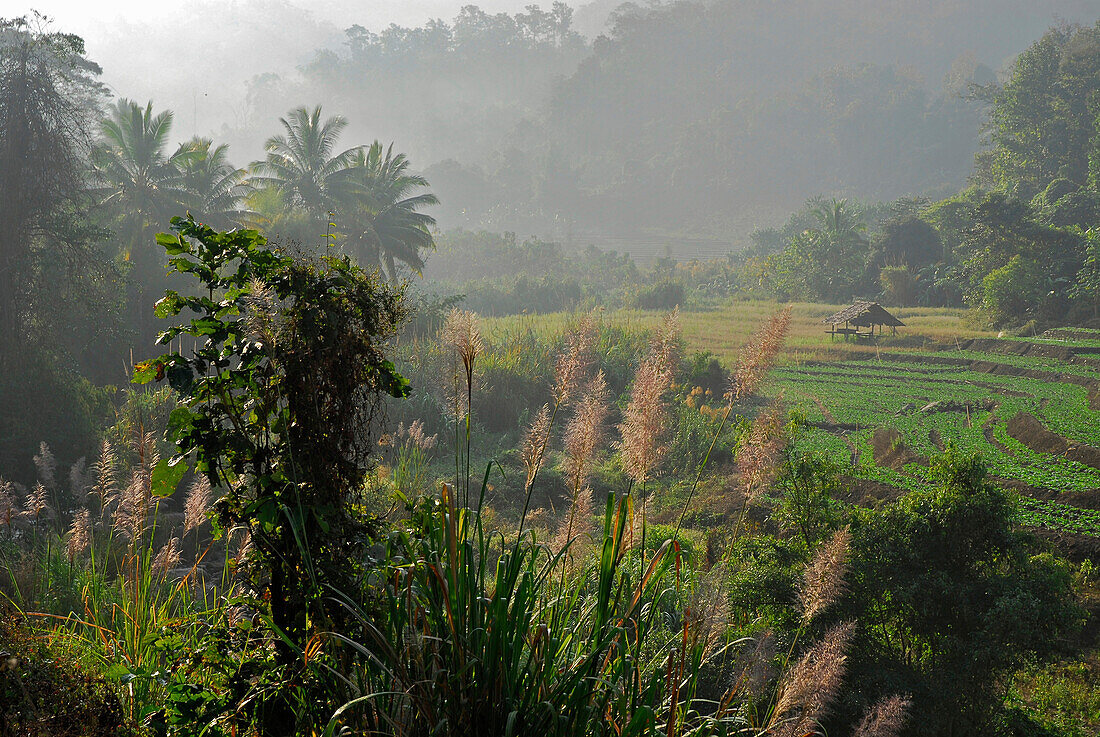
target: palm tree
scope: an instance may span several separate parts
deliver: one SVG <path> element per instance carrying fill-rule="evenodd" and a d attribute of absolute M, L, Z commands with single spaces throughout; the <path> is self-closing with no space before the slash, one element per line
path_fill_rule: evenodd
<path fill-rule="evenodd" d="M 255 187 L 279 189 L 288 205 L 304 208 L 317 226 L 325 222 L 327 213 L 333 210 L 340 200 L 340 187 L 347 179 L 342 174 L 351 164 L 357 150 L 352 148 L 333 155 L 337 140 L 348 123 L 344 118 L 335 115 L 321 123 L 321 107 L 317 105 L 311 113 L 304 106 L 292 110 L 287 117 L 279 119 L 286 134 L 270 137 L 265 144 L 266 160 L 252 163 L 253 176 L 249 179 Z"/>
<path fill-rule="evenodd" d="M 822 270 L 821 287 L 822 296 L 829 300 L 848 300 L 864 274 L 868 252 L 868 243 L 865 233 L 866 227 L 856 211 L 844 200 L 834 199 L 827 202 L 821 201 L 812 211 L 819 223 L 819 227 L 808 230 L 805 235 L 815 242 L 814 249 Z"/>
<path fill-rule="evenodd" d="M 834 198 L 827 202 L 819 202 L 812 212 L 821 225 L 817 230 L 825 235 L 832 244 L 844 251 L 860 248 L 868 244 L 864 234 L 866 226 L 848 205 L 847 200 L 838 200 Z"/>
<path fill-rule="evenodd" d="M 229 228 L 239 223 L 250 214 L 243 204 L 251 189 L 246 182 L 246 172 L 230 165 L 227 160 L 228 145 L 224 144 L 215 147 L 210 139 L 197 137 L 183 144 L 172 158 L 179 164 L 180 182 L 184 191 L 187 210 L 197 218 L 217 228 Z"/>
<path fill-rule="evenodd" d="M 157 230 L 166 229 L 171 216 L 181 212 L 186 195 L 181 176 L 183 162 L 198 154 L 181 149 L 171 156 L 165 154 L 174 116 L 169 110 L 154 115 L 151 101 L 144 107 L 128 99 L 121 99 L 110 108 L 108 117 L 100 124 L 101 139 L 91 152 L 95 183 L 92 190 L 100 196 L 100 202 L 114 217 L 121 240 L 122 258 L 130 264 L 127 295 L 129 322 L 135 330 L 136 347 L 140 356 L 151 348 L 156 331 L 149 296 L 161 292 L 166 285 L 163 252 L 155 243 L 153 236 Z"/>
<path fill-rule="evenodd" d="M 345 246 L 366 263 L 384 268 L 389 280 L 396 282 L 398 278 L 396 262 L 400 261 L 418 273 L 424 268 L 421 251 L 435 248 L 431 231 L 436 219 L 418 210 L 438 203 L 438 198 L 432 193 L 411 194 L 416 190 L 429 186 L 426 178 L 408 172 L 409 162 L 404 154 L 394 154 L 392 142 L 386 149 L 376 140 L 368 149 L 358 149 L 341 178 L 346 180 L 340 188 L 343 208 L 338 211 L 337 222 L 346 232 Z"/>
<path fill-rule="evenodd" d="M 153 115 L 152 101 L 144 108 L 129 99 L 120 99 L 110 110 L 109 116 L 100 124 L 102 139 L 92 152 L 92 161 L 102 204 L 115 211 L 122 226 L 126 258 L 130 258 L 141 253 L 134 248 L 147 240 L 148 231 L 153 227 L 165 227 L 169 218 L 178 210 L 184 196 L 179 166 L 182 159 L 194 155 L 182 149 L 169 158 L 165 153 L 173 119 L 172 112 L 166 111 Z"/>

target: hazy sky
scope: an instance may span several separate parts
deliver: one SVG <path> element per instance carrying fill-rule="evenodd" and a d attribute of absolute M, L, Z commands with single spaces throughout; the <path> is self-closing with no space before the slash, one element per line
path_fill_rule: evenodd
<path fill-rule="evenodd" d="M 79 34 L 86 40 L 88 57 L 103 66 L 102 80 L 114 94 L 177 111 L 173 137 L 184 139 L 195 133 L 219 136 L 223 125 L 236 126 L 244 113 L 245 83 L 260 73 L 291 75 L 320 48 L 342 50 L 345 39 L 344 30 L 355 23 L 378 32 L 392 23 L 417 27 L 432 17 L 452 20 L 463 5 L 474 3 L 487 12 L 516 12 L 533 3 L 549 7 L 553 0 L 0 0 L 0 17 L 21 16 L 33 8 L 54 19 L 53 29 Z"/>
<path fill-rule="evenodd" d="M 402 25 L 417 25 L 432 17 L 452 18 L 461 6 L 472 2 L 488 12 L 516 11 L 538 0 L 291 0 L 291 4 L 311 11 L 317 20 L 330 22 L 342 28 L 354 22 L 376 28 L 395 23 Z M 121 17 L 132 23 L 170 17 L 180 10 L 195 5 L 194 0 L 35 0 L 26 3 L 16 0 L 0 0 L 0 17 L 18 16 L 33 8 L 53 17 L 61 28 L 84 35 L 91 41 L 102 31 L 103 27 Z M 238 0 L 227 0 L 221 5 L 230 6 L 241 4 Z M 548 0 L 541 5 L 549 6 L 552 0 Z"/>

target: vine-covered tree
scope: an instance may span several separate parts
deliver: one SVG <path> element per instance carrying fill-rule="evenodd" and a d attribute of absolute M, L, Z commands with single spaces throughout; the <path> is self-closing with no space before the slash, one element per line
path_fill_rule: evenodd
<path fill-rule="evenodd" d="M 96 246 L 102 235 L 91 223 L 90 200 L 86 195 L 86 158 L 102 89 L 97 79 L 101 69 L 86 57 L 83 41 L 77 36 L 54 31 L 45 17 L 35 14 L 0 21 L 0 466 L 18 476 L 44 436 L 61 456 L 75 457 L 85 452 L 93 434 L 95 401 L 74 369 L 82 368 L 100 377 L 109 367 L 99 361 L 111 337 L 116 274 Z"/>
<path fill-rule="evenodd" d="M 46 19 L 37 15 L 0 21 L 0 372 L 10 368 L 9 362 L 24 354 L 28 320 L 44 263 L 62 257 L 87 261 L 86 239 L 82 237 L 85 206 L 84 185 L 86 143 L 101 89 L 97 79 L 101 69 L 85 57 L 83 41 L 77 36 L 50 31 Z"/>

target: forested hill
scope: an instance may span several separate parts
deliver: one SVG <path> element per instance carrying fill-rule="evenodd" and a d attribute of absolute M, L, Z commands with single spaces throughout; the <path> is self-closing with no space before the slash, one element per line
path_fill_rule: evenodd
<path fill-rule="evenodd" d="M 1016 56 L 1058 23 L 1095 23 L 1100 12 L 1094 0 L 803 0 L 780 3 L 764 0 L 624 4 L 612 12 L 601 36 L 590 37 L 610 3 L 600 0 L 573 9 L 562 3 L 510 13 L 489 13 L 471 4 L 452 17 L 415 27 L 370 28 L 352 13 L 324 21 L 345 28 L 314 49 L 286 48 L 285 58 L 309 60 L 257 75 L 247 60 L 220 65 L 245 77 L 247 103 L 224 126 L 196 131 L 229 141 L 236 157 L 255 156 L 272 125 L 291 104 L 319 104 L 350 119 L 350 137 L 399 141 L 441 197 L 438 219 L 443 227 L 489 228 L 583 243 L 604 237 L 672 244 L 672 253 L 691 236 L 697 246 L 708 238 L 737 247 L 752 229 L 779 221 L 815 193 L 884 201 L 908 194 L 946 195 L 964 184 L 980 144 L 983 105 L 965 98 L 972 85 L 997 82 Z M 174 109 L 195 112 L 201 124 L 204 94 L 154 83 L 147 94 L 129 85 L 134 95 Z M 173 26 L 172 43 L 186 45 L 190 26 Z M 212 14 L 201 33 L 217 33 Z M 288 17 L 288 2 L 276 2 L 281 17 Z M 109 53 L 104 59 L 107 79 L 112 77 Z M 247 0 L 250 8 L 276 0 Z"/>

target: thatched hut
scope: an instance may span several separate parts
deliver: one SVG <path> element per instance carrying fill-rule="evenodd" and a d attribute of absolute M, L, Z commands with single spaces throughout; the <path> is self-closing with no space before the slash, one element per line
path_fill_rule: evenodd
<path fill-rule="evenodd" d="M 890 326 L 896 334 L 897 326 L 905 326 L 902 322 L 892 315 L 876 302 L 858 301 L 856 303 L 839 311 L 823 320 L 830 328 L 829 332 L 835 339 L 835 335 L 854 336 L 858 339 L 874 336 L 876 325 L 879 329 L 880 335 L 884 326 Z M 860 332 L 860 328 L 869 328 L 868 332 Z"/>

